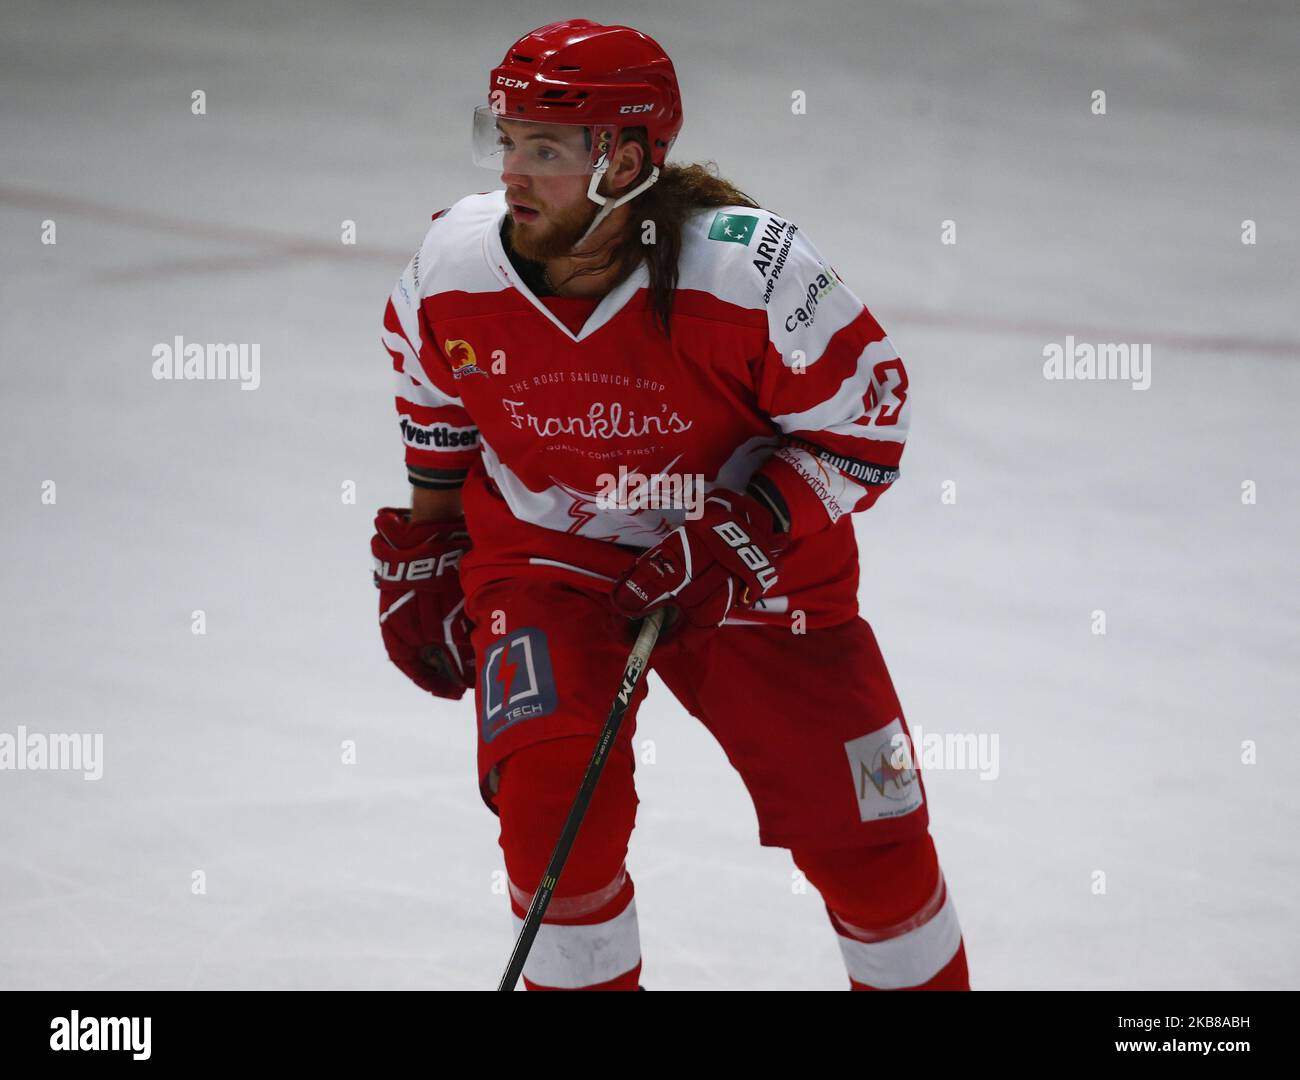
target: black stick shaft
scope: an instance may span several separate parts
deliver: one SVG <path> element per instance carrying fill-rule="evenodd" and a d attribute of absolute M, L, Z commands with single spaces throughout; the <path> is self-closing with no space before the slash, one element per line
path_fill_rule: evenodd
<path fill-rule="evenodd" d="M 543 877 L 534 894 L 498 990 L 511 992 L 516 985 L 580 827 L 637 686 L 648 664 L 649 657 L 662 627 L 665 611 L 660 609 L 649 614 L 643 621 L 628 660 L 619 689 Z"/>

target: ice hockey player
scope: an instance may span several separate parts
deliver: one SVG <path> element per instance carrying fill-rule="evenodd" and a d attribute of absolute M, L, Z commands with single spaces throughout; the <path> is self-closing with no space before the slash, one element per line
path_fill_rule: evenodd
<path fill-rule="evenodd" d="M 880 325 L 791 218 L 760 206 L 708 167 L 665 162 L 684 118 L 674 66 L 655 40 L 631 28 L 569 19 L 521 37 L 491 73 L 487 101 L 473 115 L 475 159 L 497 171 L 505 190 L 467 196 L 439 214 L 390 296 L 382 332 L 393 366 L 413 506 L 378 511 L 373 542 L 383 639 L 392 661 L 424 690 L 452 700 L 475 688 L 479 790 L 498 818 L 516 930 L 550 856 L 626 664 L 633 621 L 664 605 L 672 614 L 652 656 L 653 671 L 717 740 L 753 798 L 762 845 L 784 847 L 824 901 L 853 989 L 970 989 L 963 938 L 931 837 L 924 784 L 910 757 L 905 718 L 871 628 L 858 614 L 859 561 L 852 517 L 869 509 L 896 478 L 910 411 L 906 370 Z M 624 861 L 635 816 L 633 732 L 643 679 L 523 970 L 528 989 L 637 989 L 642 967 L 633 879 Z M 867 563 L 879 573 L 888 559 L 877 551 Z"/>

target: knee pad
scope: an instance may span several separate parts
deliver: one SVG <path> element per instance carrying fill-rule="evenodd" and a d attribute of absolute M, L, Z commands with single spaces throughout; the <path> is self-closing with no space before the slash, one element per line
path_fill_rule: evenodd
<path fill-rule="evenodd" d="M 516 913 L 522 915 L 546 868 L 591 757 L 596 741 L 590 736 L 572 736 L 535 743 L 515 751 L 502 761 L 496 802 L 500 818 L 500 837 Z M 546 920 L 591 915 L 631 889 L 623 866 L 638 804 L 633 781 L 633 761 L 626 753 L 611 751 L 557 886 Z"/>
<path fill-rule="evenodd" d="M 829 911 L 847 923 L 864 929 L 875 930 L 898 925 L 934 903 L 940 888 L 940 874 L 937 856 L 930 833 L 926 831 L 910 839 L 889 844 L 830 849 L 802 848 L 791 851 L 794 861 L 821 894 Z"/>

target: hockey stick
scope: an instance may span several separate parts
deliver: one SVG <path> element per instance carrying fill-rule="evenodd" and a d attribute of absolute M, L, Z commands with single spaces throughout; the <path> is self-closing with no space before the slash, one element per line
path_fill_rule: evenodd
<path fill-rule="evenodd" d="M 595 790 L 610 750 L 613 746 L 625 715 L 661 630 L 666 610 L 661 608 L 650 613 L 642 622 L 623 675 L 622 681 L 544 875 L 533 897 L 498 989 L 503 992 L 514 990 Z"/>

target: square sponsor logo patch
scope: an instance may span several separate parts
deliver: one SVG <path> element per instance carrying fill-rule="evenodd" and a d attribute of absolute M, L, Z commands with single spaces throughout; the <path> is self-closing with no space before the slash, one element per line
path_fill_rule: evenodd
<path fill-rule="evenodd" d="M 900 817 L 919 808 L 923 801 L 919 778 L 911 763 L 910 750 L 904 739 L 901 718 L 895 718 L 889 725 L 872 733 L 847 741 L 845 745 L 861 818 L 865 822 Z"/>
<path fill-rule="evenodd" d="M 545 633 L 537 627 L 517 630 L 493 644 L 487 651 L 480 679 L 480 722 L 484 742 L 490 742 L 503 731 L 521 721 L 549 715 L 557 708 L 557 694 Z"/>
<path fill-rule="evenodd" d="M 757 216 L 730 214 L 720 211 L 715 216 L 710 228 L 708 236 L 713 240 L 732 242 L 748 245 L 758 221 Z"/>

